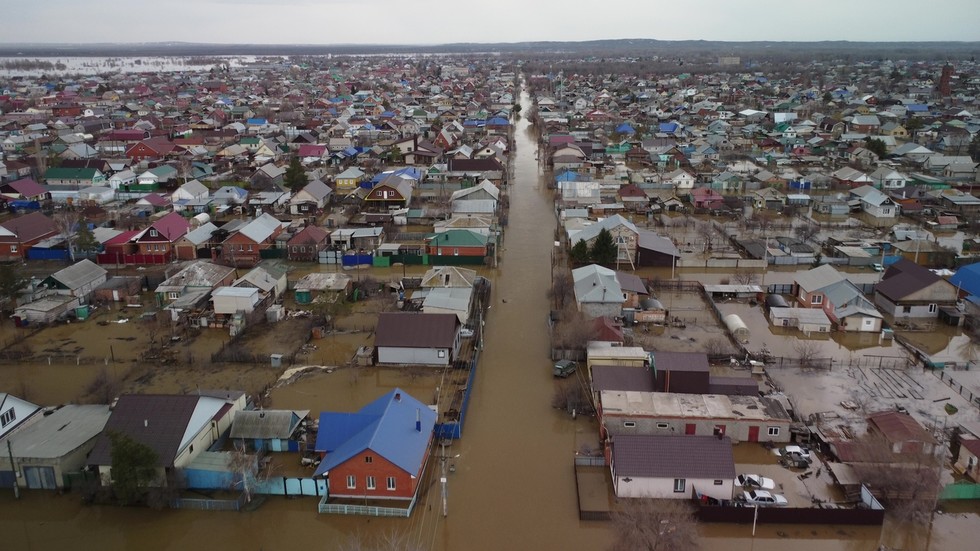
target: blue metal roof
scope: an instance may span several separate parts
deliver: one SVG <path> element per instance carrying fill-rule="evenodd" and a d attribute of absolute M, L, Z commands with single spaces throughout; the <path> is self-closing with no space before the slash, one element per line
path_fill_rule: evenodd
<path fill-rule="evenodd" d="M 627 123 L 623 123 L 616 127 L 615 132 L 622 134 L 635 134 L 635 130 L 632 126 Z"/>
<path fill-rule="evenodd" d="M 971 295 L 980 295 L 980 262 L 960 267 L 953 276 L 950 277 L 949 282 Z"/>
<path fill-rule="evenodd" d="M 251 119 L 247 119 L 247 124 L 250 125 L 263 125 L 267 124 L 267 120 L 264 118 L 249 118 Z"/>
<path fill-rule="evenodd" d="M 669 123 L 659 123 L 659 131 L 671 133 L 674 132 L 678 129 L 678 124 L 673 122 Z"/>
<path fill-rule="evenodd" d="M 556 177 L 556 181 L 560 182 L 565 181 L 577 181 L 578 177 L 577 173 L 569 170 L 564 172 L 560 174 Z"/>
<path fill-rule="evenodd" d="M 411 475 L 417 474 L 424 460 L 436 420 L 436 413 L 401 389 L 397 388 L 366 405 L 357 413 L 346 413 L 325 412 L 321 413 L 315 450 L 328 453 L 313 475 L 321 476 L 355 456 L 367 450 L 372 451 Z M 416 430 L 416 418 L 419 419 L 420 430 Z"/>

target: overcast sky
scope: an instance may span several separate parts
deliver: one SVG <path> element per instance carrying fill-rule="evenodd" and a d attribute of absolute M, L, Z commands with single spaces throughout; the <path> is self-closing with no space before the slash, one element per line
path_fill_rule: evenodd
<path fill-rule="evenodd" d="M 577 0 L 497 0 L 488 2 L 429 0 L 0 0 L 0 42 L 19 43 L 165 42 L 304 44 L 435 44 L 461 42 L 573 41 L 622 38 L 689 39 L 740 41 L 760 40 L 791 41 L 849 40 L 856 41 L 980 41 L 980 0 L 817 0 L 810 2 L 778 0 L 619 0 L 598 2 Z"/>

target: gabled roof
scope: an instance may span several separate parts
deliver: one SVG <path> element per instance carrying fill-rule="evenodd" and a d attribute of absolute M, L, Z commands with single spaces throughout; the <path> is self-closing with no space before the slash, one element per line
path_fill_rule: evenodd
<path fill-rule="evenodd" d="M 266 439 L 273 438 L 286 439 L 290 438 L 302 422 L 309 414 L 309 410 L 244 410 L 236 413 L 230 432 L 229 437 L 235 439 Z"/>
<path fill-rule="evenodd" d="M 956 272 L 949 280 L 950 283 L 965 291 L 971 295 L 980 295 L 980 262 L 959 267 Z"/>
<path fill-rule="evenodd" d="M 253 220 L 239 230 L 239 233 L 245 236 L 256 243 L 263 243 L 278 231 L 282 227 L 282 223 L 277 219 L 268 213 L 264 213 Z"/>
<path fill-rule="evenodd" d="M 811 292 L 819 290 L 844 279 L 844 276 L 831 265 L 826 264 L 815 268 L 813 268 L 797 275 L 796 280 L 797 285 L 806 291 Z"/>
<path fill-rule="evenodd" d="M 149 226 L 148 230 L 156 230 L 160 235 L 173 242 L 185 235 L 190 227 L 189 221 L 176 212 L 171 212 L 161 218 Z M 148 232 L 143 235 L 147 235 Z"/>
<path fill-rule="evenodd" d="M 305 193 L 312 197 L 315 200 L 324 200 L 334 191 L 319 179 L 316 179 L 311 181 L 305 186 L 292 198 L 291 202 L 295 202 L 298 198 L 302 198 L 301 193 Z"/>
<path fill-rule="evenodd" d="M 219 228 L 211 222 L 207 222 L 199 227 L 185 234 L 183 238 L 194 245 L 199 245 L 206 242 L 211 238 L 213 233 Z"/>
<path fill-rule="evenodd" d="M 398 387 L 361 408 L 357 413 L 321 413 L 315 450 L 327 454 L 313 476 L 322 476 L 358 454 L 370 450 L 412 476 L 418 476 L 424 463 L 437 415 L 427 406 Z"/>
<path fill-rule="evenodd" d="M 454 314 L 406 312 L 381 312 L 379 316 L 376 330 L 375 347 L 437 348 L 452 348 L 455 342 L 459 323 L 458 317 Z"/>
<path fill-rule="evenodd" d="M 61 288 L 71 290 L 77 289 L 98 279 L 105 277 L 108 271 L 88 259 L 84 259 L 72 265 L 56 272 L 46 279 L 57 283 Z"/>
<path fill-rule="evenodd" d="M 907 259 L 903 258 L 890 266 L 883 275 L 882 281 L 875 286 L 875 290 L 893 301 L 898 300 L 917 292 L 938 282 L 950 284 L 930 270 L 919 265 Z"/>
<path fill-rule="evenodd" d="M 616 214 L 589 225 L 570 235 L 571 244 L 573 245 L 579 241 L 589 241 L 598 236 L 602 229 L 609 231 L 620 226 L 624 226 L 632 232 L 638 234 L 639 232 L 634 224 L 619 214 Z"/>
<path fill-rule="evenodd" d="M 184 448 L 191 444 L 193 437 L 225 408 L 227 402 L 222 399 L 192 395 L 127 394 L 120 397 L 114 407 L 111 415 L 88 460 L 89 465 L 111 465 L 111 442 L 108 434 L 114 431 L 121 433 L 153 449 L 157 453 L 157 467 L 172 467 L 175 459 Z"/>
<path fill-rule="evenodd" d="M 452 229 L 429 236 L 429 245 L 439 247 L 485 247 L 488 241 L 488 236 L 466 229 Z"/>
<path fill-rule="evenodd" d="M 0 224 L 1 227 L 7 230 L 16 237 L 19 242 L 23 243 L 35 240 L 54 233 L 58 230 L 53 220 L 42 213 L 38 212 L 33 212 L 13 219 Z"/>
<path fill-rule="evenodd" d="M 296 245 L 313 244 L 321 243 L 327 240 L 330 234 L 329 232 L 318 226 L 313 225 L 309 225 L 297 233 L 286 242 L 288 246 Z"/>
<path fill-rule="evenodd" d="M 868 417 L 868 423 L 875 428 L 892 444 L 912 441 L 936 444 L 935 438 L 914 419 L 909 414 L 896 411 L 885 411 L 872 414 Z"/>
<path fill-rule="evenodd" d="M 572 270 L 572 274 L 576 301 L 580 303 L 622 303 L 625 299 L 620 284 L 614 271 L 598 265 L 592 264 Z"/>
<path fill-rule="evenodd" d="M 10 411 L 13 417 L 4 425 L 0 423 L 0 437 L 11 431 L 41 409 L 38 405 L 34 404 L 16 396 L 6 393 L 0 392 L 0 414 L 6 414 Z"/>
<path fill-rule="evenodd" d="M 16 432 L 16 437 L 10 439 L 12 453 L 16 458 L 53 459 L 60 458 L 78 449 L 101 433 L 109 417 L 110 413 L 108 405 L 76 405 L 70 404 L 58 408 L 54 411 L 48 410 L 34 419 Z M 2 443 L 0 447 L 6 450 L 6 444 Z"/>
<path fill-rule="evenodd" d="M 477 272 L 474 270 L 452 266 L 443 266 L 429 269 L 423 276 L 420 286 L 424 288 L 441 287 L 472 287 L 477 276 Z"/>
<path fill-rule="evenodd" d="M 450 197 L 450 201 L 454 201 L 463 199 L 472 194 L 482 191 L 487 193 L 494 199 L 499 199 L 499 189 L 488 180 L 483 180 L 478 184 L 471 187 L 458 190 L 452 193 Z"/>
<path fill-rule="evenodd" d="M 30 178 L 25 178 L 13 181 L 5 185 L 20 195 L 26 198 L 38 197 L 43 195 L 48 192 L 42 185 Z"/>

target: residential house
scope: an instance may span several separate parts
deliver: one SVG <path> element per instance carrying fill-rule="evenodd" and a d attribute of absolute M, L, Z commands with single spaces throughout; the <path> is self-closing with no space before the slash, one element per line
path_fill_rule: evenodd
<path fill-rule="evenodd" d="M 104 173 L 95 168 L 68 168 L 54 167 L 48 169 L 44 175 L 44 179 L 49 186 L 57 186 L 75 189 L 79 189 L 106 184 L 106 177 Z"/>
<path fill-rule="evenodd" d="M 188 264 L 172 276 L 169 277 L 156 287 L 155 292 L 158 305 L 174 304 L 176 300 L 187 305 L 192 306 L 206 300 L 215 288 L 231 284 L 235 278 L 235 271 L 233 267 L 223 266 L 205 261 L 198 261 Z"/>
<path fill-rule="evenodd" d="M 364 200 L 366 209 L 376 212 L 386 212 L 393 208 L 407 208 L 411 202 L 414 191 L 412 180 L 393 174 L 379 181 L 369 192 Z"/>
<path fill-rule="evenodd" d="M 261 257 L 261 251 L 275 247 L 277 237 L 285 228 L 284 224 L 268 213 L 263 213 L 223 241 L 221 247 L 221 255 L 224 262 L 235 267 L 254 266 L 258 263 Z"/>
<path fill-rule="evenodd" d="M 108 272 L 102 267 L 87 259 L 84 259 L 68 267 L 58 271 L 42 280 L 42 284 L 55 293 L 76 297 L 86 303 L 96 288 L 106 281 Z"/>
<path fill-rule="evenodd" d="M 7 393 L 0 393 L 0 438 L 4 438 L 19 426 L 41 410 L 40 406 L 18 397 Z M 5 487 L 11 484 L 0 484 Z"/>
<path fill-rule="evenodd" d="M 0 440 L 0 447 L 7 452 L 0 455 L 0 487 L 10 487 L 14 478 L 20 487 L 31 489 L 44 489 L 61 490 L 65 488 L 67 475 L 80 472 L 85 468 L 87 456 L 93 448 L 110 415 L 109 405 L 78 405 L 70 404 L 44 410 L 42 415 L 37 415 L 13 434 L 8 434 Z M 10 464 L 12 458 L 16 472 Z"/>
<path fill-rule="evenodd" d="M 691 190 L 690 195 L 690 201 L 695 209 L 699 209 L 716 210 L 721 209 L 724 205 L 724 197 L 717 191 L 711 188 L 705 187 L 699 187 Z"/>
<path fill-rule="evenodd" d="M 351 228 L 339 228 L 330 233 L 330 244 L 345 250 L 372 251 L 378 248 L 385 241 L 385 232 L 383 227 L 377 226 L 375 227 Z"/>
<path fill-rule="evenodd" d="M 731 500 L 734 489 L 735 467 L 731 439 L 711 436 L 659 435 L 619 435 L 611 441 L 609 454 L 614 493 L 620 498 L 690 499 L 694 496 L 706 496 L 718 500 Z"/>
<path fill-rule="evenodd" d="M 458 190 L 452 193 L 449 200 L 451 205 L 452 212 L 462 214 L 496 214 L 500 190 L 488 180 L 484 180 L 475 186 Z"/>
<path fill-rule="evenodd" d="M 208 222 L 188 232 L 174 243 L 175 256 L 179 260 L 194 260 L 200 258 L 212 258 L 213 237 L 218 228 L 213 222 Z"/>
<path fill-rule="evenodd" d="M 454 266 L 441 266 L 431 268 L 423 275 L 420 287 L 425 288 L 447 287 L 472 288 L 474 285 L 478 276 L 476 270 L 461 268 Z"/>
<path fill-rule="evenodd" d="M 0 261 L 18 261 L 26 258 L 28 250 L 33 246 L 48 238 L 55 236 L 59 233 L 55 223 L 52 219 L 39 212 L 32 212 L 0 223 Z"/>
<path fill-rule="evenodd" d="M 823 310 L 834 325 L 839 330 L 855 332 L 879 332 L 882 326 L 882 316 L 874 306 L 854 284 L 848 280 L 831 265 L 823 265 L 797 275 L 794 295 L 803 308 L 819 308 Z"/>
<path fill-rule="evenodd" d="M 941 208 L 955 212 L 960 215 L 965 215 L 974 216 L 980 213 L 980 198 L 959 189 L 944 189 L 937 192 L 938 196 L 939 204 Z"/>
<path fill-rule="evenodd" d="M 869 185 L 864 185 L 851 190 L 851 197 L 859 201 L 861 211 L 867 214 L 870 219 L 874 221 L 876 225 L 892 224 L 898 215 L 898 208 L 894 200 L 883 192 Z"/>
<path fill-rule="evenodd" d="M 173 482 L 167 479 L 177 470 L 186 466 L 205 451 L 229 429 L 237 412 L 245 408 L 246 395 L 242 392 L 234 391 L 212 395 L 205 393 L 190 395 L 123 394 L 115 403 L 104 430 L 97 440 L 87 462 L 89 466 L 98 470 L 103 486 L 112 486 L 112 451 L 111 434 L 122 434 L 152 449 L 156 456 L 155 467 L 157 474 L 153 486 L 167 486 Z"/>
<path fill-rule="evenodd" d="M 249 444 L 248 448 L 258 451 L 281 452 L 294 452 L 305 451 L 305 424 L 309 417 L 309 410 L 280 410 L 261 409 L 240 411 L 235 416 L 229 434 L 231 440 Z"/>
<path fill-rule="evenodd" d="M 383 312 L 379 314 L 376 330 L 375 343 L 378 363 L 383 364 L 416 365 L 430 365 L 441 366 L 452 365 L 458 355 L 460 344 L 459 332 L 461 325 L 456 315 L 443 313 L 433 314 L 410 312 Z"/>
<path fill-rule="evenodd" d="M 578 309 L 589 319 L 604 316 L 616 317 L 621 315 L 623 306 L 626 296 L 621 287 L 615 271 L 593 264 L 572 270 L 575 298 Z"/>
<path fill-rule="evenodd" d="M 115 190 L 128 190 L 130 186 L 131 186 L 137 182 L 137 175 L 131 169 L 126 169 L 109 176 L 108 183 L 109 187 Z"/>
<path fill-rule="evenodd" d="M 464 229 L 453 229 L 438 233 L 432 234 L 426 237 L 426 254 L 437 256 L 462 256 L 483 258 L 491 254 L 487 235 Z"/>
<path fill-rule="evenodd" d="M 138 249 L 138 254 L 168 258 L 176 257 L 173 245 L 189 231 L 190 227 L 189 221 L 176 212 L 171 212 L 158 219 L 139 235 L 133 239 Z"/>
<path fill-rule="evenodd" d="M 350 295 L 353 289 L 353 278 L 346 274 L 334 272 L 332 273 L 314 272 L 304 276 L 294 284 L 294 297 L 298 304 L 309 304 L 315 302 L 334 302 L 346 300 Z"/>
<path fill-rule="evenodd" d="M 294 261 L 301 261 L 314 262 L 318 261 L 320 251 L 329 248 L 330 232 L 316 225 L 308 225 L 290 238 L 287 242 L 287 259 Z"/>
<path fill-rule="evenodd" d="M 951 283 L 930 270 L 904 258 L 889 266 L 881 280 L 875 287 L 874 302 L 881 311 L 896 318 L 937 318 L 941 308 L 955 308 L 958 297 L 957 288 Z"/>
<path fill-rule="evenodd" d="M 333 191 L 324 183 L 318 179 L 310 182 L 299 191 L 294 194 L 289 200 L 289 205 L 290 213 L 294 215 L 303 215 L 307 216 L 314 215 L 320 212 L 328 202 Z"/>
<path fill-rule="evenodd" d="M 277 261 L 271 260 L 266 260 L 233 282 L 231 287 L 242 287 L 255 288 L 259 290 L 260 300 L 277 299 L 286 292 L 288 284 L 286 267 Z"/>
<path fill-rule="evenodd" d="M 320 501 L 322 506 L 333 499 L 380 500 L 386 501 L 397 500 L 414 504 L 420 490 L 424 485 L 424 473 L 429 461 L 437 414 L 433 410 L 401 389 L 395 388 L 353 413 L 325 412 L 320 415 L 315 450 L 323 457 L 313 477 L 326 477 L 329 482 L 329 496 Z"/>
<path fill-rule="evenodd" d="M 904 189 L 909 180 L 907 176 L 887 166 L 882 166 L 872 172 L 869 176 L 876 187 L 887 193 L 887 191 Z"/>
<path fill-rule="evenodd" d="M 349 167 L 334 178 L 335 188 L 338 193 L 346 193 L 352 191 L 358 187 L 367 177 L 363 171 L 356 167 Z"/>
<path fill-rule="evenodd" d="M 50 197 L 49 193 L 45 187 L 30 178 L 22 178 L 7 183 L 0 186 L 0 192 L 3 198 L 14 201 L 10 206 L 15 209 L 18 208 L 16 201 L 36 202 L 40 204 Z"/>
<path fill-rule="evenodd" d="M 980 439 L 970 438 L 962 438 L 960 442 L 959 455 L 956 459 L 953 468 L 957 471 L 976 483 L 980 483 Z"/>
<path fill-rule="evenodd" d="M 230 207 L 243 205 L 248 200 L 248 191 L 238 186 L 222 186 L 212 194 L 214 204 L 220 207 L 226 205 Z"/>
<path fill-rule="evenodd" d="M 893 410 L 876 412 L 868 416 L 868 433 L 882 438 L 888 443 L 891 453 L 902 456 L 924 454 L 929 455 L 942 452 L 943 448 L 933 435 L 907 413 Z"/>
<path fill-rule="evenodd" d="M 261 189 L 265 190 L 276 189 L 280 189 L 283 187 L 286 168 L 277 166 L 273 163 L 267 163 L 256 170 L 251 177 L 250 181 L 254 189 Z"/>
<path fill-rule="evenodd" d="M 161 165 L 145 171 L 141 173 L 137 176 L 135 185 L 130 184 L 126 187 L 121 188 L 122 191 L 135 192 L 151 192 L 167 186 L 177 178 L 177 169 L 169 165 Z M 179 199 L 191 199 L 190 193 L 180 193 L 176 197 L 172 197 L 173 202 Z M 195 186 L 201 186 L 200 182 L 192 180 L 198 184 L 187 189 L 200 189 Z"/>
<path fill-rule="evenodd" d="M 566 230 L 569 238 L 569 246 L 572 247 L 580 241 L 585 241 L 586 245 L 591 248 L 596 238 L 603 229 L 609 232 L 618 248 L 617 263 L 628 263 L 634 265 L 639 237 L 639 231 L 634 224 L 619 214 L 616 214 L 585 226 L 577 230 Z"/>

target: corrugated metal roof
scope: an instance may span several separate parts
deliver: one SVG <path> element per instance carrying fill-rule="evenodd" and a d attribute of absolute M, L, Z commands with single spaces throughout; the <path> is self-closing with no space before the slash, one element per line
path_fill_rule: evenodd
<path fill-rule="evenodd" d="M 13 453 L 16 458 L 59 458 L 75 450 L 101 433 L 110 415 L 109 405 L 67 405 L 53 411 L 50 415 L 40 415 L 8 437 L 11 443 Z M 1 446 L 6 450 L 6 443 Z"/>
<path fill-rule="evenodd" d="M 383 312 L 379 314 L 374 345 L 380 347 L 441 348 L 452 348 L 455 342 L 459 320 L 454 314 L 405 312 Z"/>
<path fill-rule="evenodd" d="M 55 280 L 67 289 L 74 290 L 91 283 L 106 276 L 107 272 L 105 269 L 87 259 L 83 259 L 75 264 L 52 274 L 50 278 Z"/>
<path fill-rule="evenodd" d="M 316 449 L 328 453 L 313 476 L 321 476 L 353 457 L 367 450 L 373 451 L 396 466 L 413 476 L 418 475 L 424 461 L 436 419 L 435 412 L 400 388 L 396 388 L 365 406 L 356 414 L 338 414 L 326 412 L 321 414 Z M 416 419 L 420 420 L 420 430 L 416 430 Z"/>
<path fill-rule="evenodd" d="M 262 243 L 282 227 L 282 222 L 266 212 L 260 215 L 238 231 L 256 243 Z"/>
<path fill-rule="evenodd" d="M 286 439 L 291 437 L 303 419 L 309 414 L 309 410 L 250 410 L 238 412 L 235 417 L 230 434 L 230 438 L 261 439 L 275 438 Z"/>
<path fill-rule="evenodd" d="M 613 441 L 613 457 L 616 477 L 628 476 L 654 478 L 731 479 L 736 475 L 731 441 L 728 437 L 720 438 L 712 436 L 679 435 L 671 436 L 646 435 L 616 435 Z"/>

